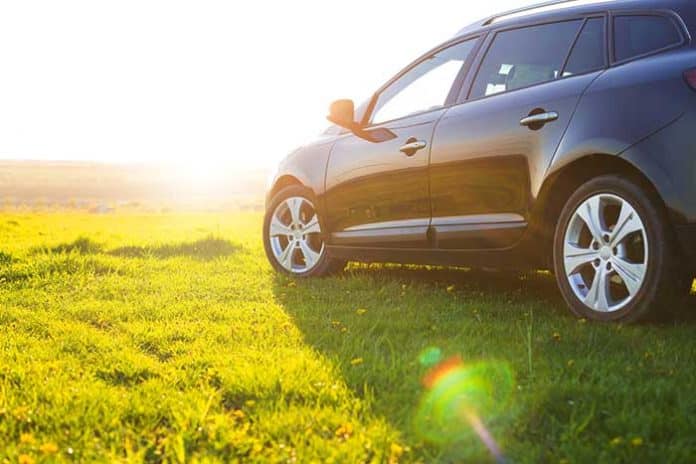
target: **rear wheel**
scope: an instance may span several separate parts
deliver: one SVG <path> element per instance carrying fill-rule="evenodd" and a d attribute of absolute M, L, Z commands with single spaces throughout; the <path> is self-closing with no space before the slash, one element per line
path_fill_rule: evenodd
<path fill-rule="evenodd" d="M 636 185 L 618 176 L 603 176 L 585 183 L 568 199 L 557 226 L 554 241 L 554 264 L 557 281 L 565 300 L 576 315 L 596 320 L 633 322 L 667 309 L 669 296 L 681 291 L 673 288 L 677 274 L 675 267 L 676 260 L 667 222 L 658 205 Z"/>
<path fill-rule="evenodd" d="M 275 195 L 271 201 L 265 217 L 263 229 L 264 245 L 267 256 L 270 262 L 276 270 L 296 276 L 305 277 L 321 276 L 342 269 L 345 263 L 329 258 L 324 242 L 324 235 L 322 231 L 322 222 L 315 207 L 315 201 L 311 191 L 301 186 L 291 186 L 285 188 Z"/>

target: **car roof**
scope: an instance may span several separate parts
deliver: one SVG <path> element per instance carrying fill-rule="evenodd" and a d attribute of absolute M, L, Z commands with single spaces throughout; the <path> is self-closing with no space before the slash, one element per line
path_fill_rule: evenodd
<path fill-rule="evenodd" d="M 696 3 L 691 0 L 599 0 L 595 1 L 587 0 L 555 0 L 531 5 L 526 7 L 500 13 L 480 20 L 462 29 L 456 34 L 454 38 L 485 31 L 502 26 L 509 26 L 542 20 L 552 20 L 557 17 L 577 16 L 606 11 L 619 12 L 623 10 L 671 10 L 680 15 L 690 29 L 696 17 Z"/>

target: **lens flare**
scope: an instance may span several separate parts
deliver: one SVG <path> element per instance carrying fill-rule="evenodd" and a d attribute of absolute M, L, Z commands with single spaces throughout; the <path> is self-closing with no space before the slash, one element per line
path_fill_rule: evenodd
<path fill-rule="evenodd" d="M 441 351 L 437 348 L 428 348 L 418 358 L 422 365 L 430 368 L 423 378 L 422 383 L 425 388 L 415 419 L 415 431 L 425 440 L 440 445 L 459 443 L 465 443 L 473 439 L 480 441 L 491 453 L 497 462 L 504 462 L 503 453 L 484 423 L 492 423 L 506 410 L 513 388 L 513 377 L 509 366 L 502 362 L 478 362 L 465 364 L 459 355 L 442 360 Z"/>

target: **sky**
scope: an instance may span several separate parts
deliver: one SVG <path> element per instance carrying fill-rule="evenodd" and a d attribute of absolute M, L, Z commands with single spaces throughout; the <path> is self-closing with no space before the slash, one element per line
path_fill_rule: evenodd
<path fill-rule="evenodd" d="M 240 170 L 272 167 L 291 150 L 320 133 L 328 124 L 325 118 L 331 100 L 350 97 L 358 103 L 423 52 L 452 37 L 459 29 L 492 13 L 538 2 L 526 0 L 459 1 L 355 0 L 346 3 L 302 0 L 289 1 L 143 0 L 24 0 L 0 2 L 0 159 L 85 160 L 115 163 L 170 163 L 212 170 L 224 165 Z"/>

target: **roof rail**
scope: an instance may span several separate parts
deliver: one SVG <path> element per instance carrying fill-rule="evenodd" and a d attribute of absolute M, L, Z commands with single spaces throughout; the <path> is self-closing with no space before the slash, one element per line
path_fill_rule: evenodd
<path fill-rule="evenodd" d="M 582 0 L 550 0 L 552 1 L 547 1 L 508 11 L 491 16 L 485 19 L 481 24 L 481 26 L 486 26 L 491 24 L 497 19 L 530 11 L 538 9 L 550 7 L 567 3 L 573 3 L 575 2 L 582 3 Z M 603 0 L 597 0 L 591 3 L 599 3 Z"/>

